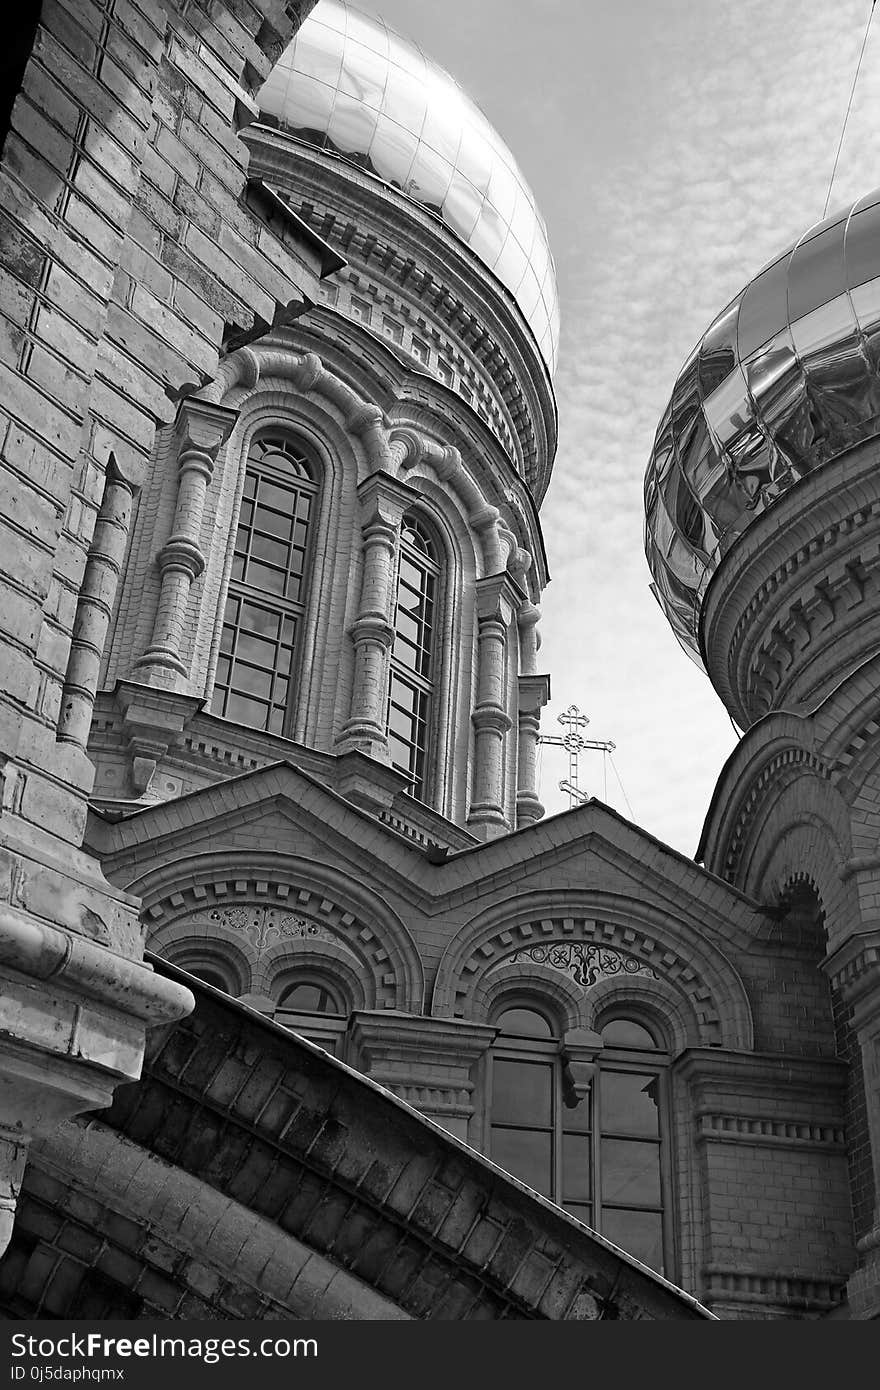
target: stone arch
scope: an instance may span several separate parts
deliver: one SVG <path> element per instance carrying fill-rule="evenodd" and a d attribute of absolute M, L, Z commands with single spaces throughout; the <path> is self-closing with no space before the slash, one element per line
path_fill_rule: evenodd
<path fill-rule="evenodd" d="M 664 981 L 679 1001 L 679 1036 L 683 1020 L 688 1020 L 688 1042 L 749 1048 L 753 1037 L 751 1011 L 745 987 L 736 969 L 717 947 L 692 928 L 683 926 L 643 902 L 605 893 L 577 899 L 559 892 L 514 899 L 494 907 L 461 930 L 443 955 L 434 989 L 432 1013 L 473 1018 L 491 971 L 503 965 L 541 965 L 568 975 L 587 993 L 603 978 L 643 975 Z"/>
<path fill-rule="evenodd" d="M 632 976 L 606 978 L 598 982 L 585 1001 L 584 1026 L 599 1033 L 611 1014 L 619 1009 L 624 1012 L 631 1008 L 636 1018 L 642 1013 L 658 1027 L 672 1055 L 676 1055 L 687 1047 L 701 1044 L 700 1022 L 691 1001 L 662 977 Z"/>
<path fill-rule="evenodd" d="M 354 519 L 354 500 L 358 473 L 364 466 L 363 449 L 322 399 L 301 395 L 289 379 L 259 379 L 230 393 L 241 415 L 227 444 L 215 483 L 215 508 L 211 519 L 213 540 L 203 581 L 204 619 L 198 668 L 206 671 L 205 694 L 213 688 L 221 638 L 225 600 L 230 581 L 234 543 L 241 507 L 244 482 L 252 442 L 262 433 L 275 431 L 297 437 L 315 460 L 320 474 L 311 524 L 309 567 L 304 616 L 299 626 L 295 707 L 290 735 L 295 741 L 314 741 L 318 733 L 316 726 L 328 704 L 320 696 L 326 684 L 338 685 L 341 672 L 328 669 L 328 659 L 337 649 L 328 639 L 329 627 L 347 622 L 346 606 L 352 574 L 358 571 L 360 552 Z M 332 738 L 332 709 L 322 730 L 325 743 Z"/>
<path fill-rule="evenodd" d="M 386 903 L 341 872 L 292 856 L 268 856 L 232 850 L 220 857 L 208 854 L 177 860 L 134 879 L 127 887 L 143 899 L 143 917 L 148 931 L 148 945 L 159 953 L 178 936 L 217 933 L 236 942 L 253 961 L 252 975 L 274 959 L 277 948 L 304 940 L 325 943 L 319 948 L 345 962 L 353 958 L 373 1007 L 422 1013 L 425 983 L 420 956 L 407 929 Z M 196 934 L 193 923 L 201 924 Z"/>
<path fill-rule="evenodd" d="M 200 965 L 216 970 L 226 979 L 225 990 L 235 998 L 251 993 L 254 968 L 257 963 L 255 954 L 249 944 L 232 939 L 230 935 L 210 935 L 206 926 L 203 931 L 198 929 L 201 924 L 194 922 L 192 931 L 188 935 L 181 931 L 170 933 L 162 941 L 159 934 L 148 943 L 152 951 L 191 973 L 196 973 Z"/>
<path fill-rule="evenodd" d="M 475 1010 L 472 1016 L 473 1021 L 488 1022 L 505 996 L 523 998 L 527 996 L 545 1004 L 559 1020 L 563 1032 L 586 1026 L 583 1021 L 584 1005 L 583 994 L 559 972 L 538 964 L 531 969 L 524 965 L 502 965 L 482 978 L 473 995 Z"/>
<path fill-rule="evenodd" d="M 372 977 L 365 977 L 357 956 L 337 942 L 310 937 L 299 941 L 290 941 L 276 947 L 263 958 L 258 979 L 260 992 L 278 1001 L 280 991 L 296 972 L 309 973 L 313 971 L 337 986 L 347 1005 L 346 1012 L 377 1007 Z"/>

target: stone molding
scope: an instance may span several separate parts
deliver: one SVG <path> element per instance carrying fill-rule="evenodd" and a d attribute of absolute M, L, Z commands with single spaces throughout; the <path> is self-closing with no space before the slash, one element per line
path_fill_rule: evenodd
<path fill-rule="evenodd" d="M 704 1043 L 720 1042 L 723 1028 L 717 995 L 694 962 L 666 941 L 660 941 L 651 930 L 587 917 L 555 916 L 528 922 L 488 927 L 466 948 L 458 950 L 455 962 L 451 957 L 443 961 L 435 990 L 436 1007 L 446 1008 L 452 1005 L 456 1016 L 476 1016 L 474 997 L 494 967 L 504 966 L 510 957 L 530 947 L 560 945 L 566 948 L 569 943 L 595 944 L 623 953 L 669 984 L 686 1002 Z"/>

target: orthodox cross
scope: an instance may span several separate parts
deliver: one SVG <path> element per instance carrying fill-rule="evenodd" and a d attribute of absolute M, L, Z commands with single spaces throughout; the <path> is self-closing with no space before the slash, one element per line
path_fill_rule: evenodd
<path fill-rule="evenodd" d="M 578 802 L 583 803 L 589 799 L 589 794 L 578 787 L 579 754 L 586 750 L 600 750 L 606 753 L 613 752 L 616 746 L 612 741 L 597 741 L 585 739 L 580 731 L 590 723 L 588 717 L 582 714 L 577 705 L 571 704 L 568 709 L 558 716 L 558 722 L 566 729 L 563 736 L 539 735 L 539 742 L 561 746 L 567 751 L 569 759 L 569 769 L 568 778 L 559 781 L 559 788 L 569 795 L 569 810 Z"/>

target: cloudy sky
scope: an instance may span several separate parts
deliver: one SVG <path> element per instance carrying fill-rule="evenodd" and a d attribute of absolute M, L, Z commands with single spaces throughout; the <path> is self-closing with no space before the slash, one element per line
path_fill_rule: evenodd
<path fill-rule="evenodd" d="M 546 219 L 558 273 L 564 323 L 557 383 L 561 443 L 542 515 L 552 577 L 544 601 L 542 668 L 551 672 L 553 700 L 544 718 L 544 733 L 559 733 L 556 715 L 573 702 L 591 717 L 587 736 L 617 743 L 614 761 L 636 821 L 676 848 L 693 855 L 714 782 L 737 736 L 705 676 L 682 653 L 651 595 L 642 542 L 642 482 L 653 435 L 680 365 L 715 314 L 769 258 L 822 216 L 837 145 L 871 5 L 869 0 L 442 0 L 357 0 L 420 44 L 470 92 L 516 154 Z M 874 16 L 830 203 L 831 210 L 880 183 L 880 15 Z M 593 752 L 582 757 L 581 787 L 606 800 L 628 815 L 613 768 Z M 568 770 L 563 750 L 546 747 L 542 759 L 542 797 L 551 813 L 568 805 L 556 785 Z"/>

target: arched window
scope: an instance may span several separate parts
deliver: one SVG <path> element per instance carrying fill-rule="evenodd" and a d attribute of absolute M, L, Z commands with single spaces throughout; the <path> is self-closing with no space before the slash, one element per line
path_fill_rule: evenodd
<path fill-rule="evenodd" d="M 405 516 L 402 525 L 397 582 L 394 626 L 395 632 L 391 655 L 388 712 L 388 739 L 392 765 L 410 778 L 409 792 L 418 799 L 425 800 L 427 795 L 429 740 L 435 677 L 435 632 L 439 562 L 436 544 L 424 526 L 412 516 Z"/>
<path fill-rule="evenodd" d="M 254 440 L 249 453 L 211 708 L 213 713 L 236 722 L 280 734 L 286 732 L 298 635 L 305 609 L 309 552 L 309 529 L 317 488 L 314 465 L 295 440 L 285 435 L 265 434 Z"/>
<path fill-rule="evenodd" d="M 273 989 L 277 999 L 275 1014 L 276 1020 L 337 1056 L 342 1054 L 345 1030 L 350 1007 L 343 989 L 321 972 L 310 970 L 292 974 L 286 973 Z"/>
<path fill-rule="evenodd" d="M 490 1117 L 490 1155 L 495 1162 L 660 1273 L 670 1269 L 669 1207 L 664 1146 L 665 1090 L 668 1056 L 660 1039 L 643 1021 L 623 1016 L 612 1018 L 602 1029 L 603 1047 L 596 1063 L 575 1045 L 565 1046 L 557 1028 L 538 1007 L 517 1002 L 494 1017 L 500 1031 L 493 1047 Z"/>

